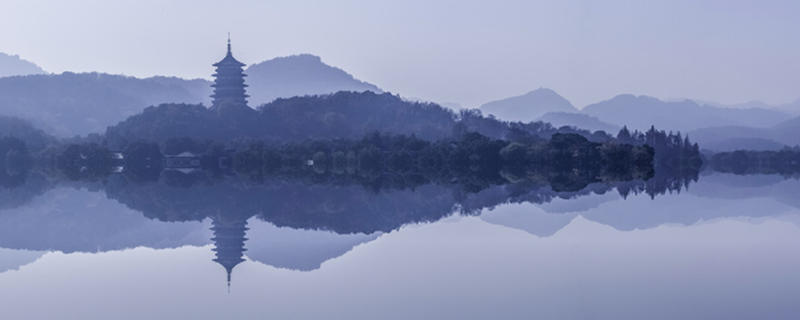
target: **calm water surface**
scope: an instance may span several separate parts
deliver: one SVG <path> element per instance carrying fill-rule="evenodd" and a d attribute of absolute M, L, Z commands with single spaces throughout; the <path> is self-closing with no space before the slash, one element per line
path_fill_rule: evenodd
<path fill-rule="evenodd" d="M 224 209 L 236 207 L 236 196 L 226 195 L 232 202 L 190 219 L 174 218 L 186 214 L 156 201 L 142 202 L 137 193 L 159 193 L 158 189 L 121 195 L 85 186 L 59 186 L 27 192 L 21 189 L 6 190 L 0 212 L 0 311 L 3 319 L 234 319 L 249 318 L 416 319 L 534 319 L 800 319 L 800 181 L 776 176 L 738 176 L 718 173 L 705 175 L 687 190 L 652 197 L 642 193 L 623 197 L 615 190 L 534 201 L 501 201 L 470 214 L 438 204 L 444 193 L 424 188 L 386 194 L 367 192 L 358 195 L 362 205 L 353 208 L 333 200 L 352 196 L 351 190 L 295 191 L 276 209 L 288 214 L 228 218 Z M 296 220 L 289 213 L 319 201 L 321 212 Z M 354 213 L 357 209 L 371 215 L 392 211 L 392 218 L 373 219 Z M 353 215 L 344 222 L 337 219 L 342 212 Z M 417 207 L 407 202 L 426 200 Z"/>

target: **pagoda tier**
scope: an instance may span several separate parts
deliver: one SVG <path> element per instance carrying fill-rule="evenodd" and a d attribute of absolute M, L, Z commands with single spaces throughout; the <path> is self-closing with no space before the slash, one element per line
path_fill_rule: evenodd
<path fill-rule="evenodd" d="M 228 43 L 226 56 L 220 61 L 212 65 L 217 69 L 213 75 L 215 79 L 213 86 L 214 90 L 211 96 L 213 99 L 211 107 L 218 110 L 222 108 L 235 107 L 247 107 L 247 95 L 245 89 L 247 86 L 244 79 L 246 76 L 243 71 L 244 64 L 236 60 L 233 56 L 231 51 L 230 38 Z"/>
<path fill-rule="evenodd" d="M 212 230 L 214 235 L 213 240 L 215 247 L 214 249 L 216 257 L 213 261 L 217 262 L 224 267 L 227 273 L 228 286 L 230 284 L 232 272 L 235 266 L 244 261 L 243 255 L 246 250 L 244 244 L 247 239 L 245 237 L 247 229 L 247 220 L 236 217 L 231 217 L 222 215 L 212 218 Z"/>

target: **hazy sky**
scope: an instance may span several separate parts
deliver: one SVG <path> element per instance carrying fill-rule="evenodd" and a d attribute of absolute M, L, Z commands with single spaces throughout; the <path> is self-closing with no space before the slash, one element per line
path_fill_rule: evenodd
<path fill-rule="evenodd" d="M 2 0 L 0 7 L 0 51 L 20 55 L 51 72 L 74 71 L 99 71 L 139 76 L 162 75 L 210 78 L 211 64 L 223 56 L 226 34 L 231 31 L 236 57 L 249 64 L 284 55 L 310 53 L 321 56 L 326 63 L 342 68 L 359 78 L 401 95 L 472 106 L 543 87 L 553 88 L 579 107 L 623 93 L 647 94 L 662 98 L 686 97 L 731 103 L 757 99 L 782 104 L 800 97 L 800 1 L 701 1 L 697 0 L 633 1 L 436 1 L 426 0 L 380 1 L 228 1 L 82 0 L 74 1 Z"/>

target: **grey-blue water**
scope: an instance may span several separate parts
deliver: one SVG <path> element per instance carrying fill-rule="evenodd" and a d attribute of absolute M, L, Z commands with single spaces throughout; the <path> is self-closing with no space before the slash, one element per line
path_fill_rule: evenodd
<path fill-rule="evenodd" d="M 215 221 L 211 218 L 181 219 L 173 217 L 181 213 L 156 201 L 80 186 L 59 185 L 30 196 L 6 192 L 4 202 L 20 201 L 0 208 L 0 319 L 10 319 L 420 319 L 800 319 L 800 180 L 775 176 L 739 176 L 717 173 L 704 175 L 686 190 L 651 197 L 644 193 L 628 195 L 625 199 L 616 191 L 586 193 L 573 197 L 554 197 L 541 201 L 504 201 L 470 214 L 443 211 L 440 217 L 416 219 L 411 212 L 435 206 L 433 200 L 422 208 L 401 206 L 412 197 L 402 193 L 396 203 L 385 199 L 372 201 L 370 192 L 357 210 L 369 210 L 369 203 L 381 203 L 372 214 L 400 206 L 410 219 L 370 221 L 357 217 L 343 225 L 337 215 L 352 209 L 308 191 L 294 193 L 280 209 L 289 213 L 268 218 L 247 217 L 240 223 Z M 291 218 L 292 209 L 322 200 L 323 212 L 298 221 Z M 442 193 L 422 188 L 402 192 L 441 198 Z M 237 225 L 246 238 L 218 231 Z M 234 264 L 229 285 L 224 263 Z M 236 251 L 237 236 L 244 249 Z"/>

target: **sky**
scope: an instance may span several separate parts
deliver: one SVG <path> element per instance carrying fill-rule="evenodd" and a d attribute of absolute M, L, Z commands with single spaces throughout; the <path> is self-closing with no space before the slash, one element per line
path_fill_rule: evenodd
<path fill-rule="evenodd" d="M 779 105 L 800 99 L 800 1 L 680 0 L 625 1 L 621 0 L 503 1 L 364 0 L 315 1 L 97 0 L 51 1 L 39 0 L 2 0 L 0 7 L 0 52 L 17 54 L 52 73 L 97 71 L 141 77 L 159 75 L 210 79 L 212 64 L 224 55 L 227 33 L 231 32 L 235 56 L 247 64 L 298 53 L 309 53 L 321 56 L 324 61 L 391 92 L 405 96 L 472 107 L 494 100 L 522 94 L 540 87 L 552 88 L 579 107 L 625 93 L 650 95 L 664 99 L 689 98 L 730 104 L 756 100 Z"/>

